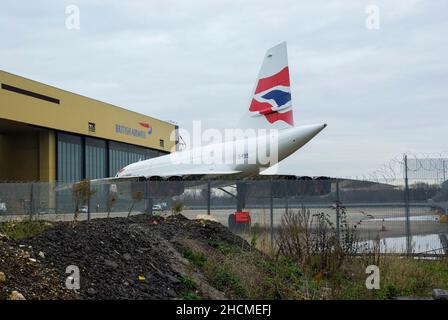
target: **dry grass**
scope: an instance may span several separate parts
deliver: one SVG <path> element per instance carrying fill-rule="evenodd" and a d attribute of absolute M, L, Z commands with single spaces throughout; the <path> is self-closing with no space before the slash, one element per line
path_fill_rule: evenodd
<path fill-rule="evenodd" d="M 382 254 L 380 250 L 379 241 L 375 242 L 369 247 L 363 246 L 354 229 L 350 229 L 345 222 L 344 211 L 341 216 L 340 241 L 337 241 L 336 230 L 323 215 L 313 216 L 306 209 L 285 215 L 276 240 L 276 247 L 271 247 L 268 228 L 255 225 L 250 235 L 246 235 L 246 239 L 253 244 L 254 249 L 246 252 L 240 248 L 228 248 L 216 244 L 214 253 L 208 256 L 204 264 L 206 276 L 213 281 L 218 277 L 218 289 L 226 291 L 227 296 L 254 299 L 388 299 L 398 296 L 429 296 L 434 288 L 448 288 L 448 260 L 437 261 L 422 260 Z M 366 288 L 365 282 L 368 275 L 365 272 L 368 265 L 377 265 L 380 269 L 380 290 L 370 290 Z"/>
<path fill-rule="evenodd" d="M 25 220 L 21 221 L 16 221 L 0 222 L 0 233 L 5 235 L 12 239 L 21 239 L 34 236 L 39 234 L 52 227 L 53 227 L 54 223 L 48 221 L 38 220 Z"/>

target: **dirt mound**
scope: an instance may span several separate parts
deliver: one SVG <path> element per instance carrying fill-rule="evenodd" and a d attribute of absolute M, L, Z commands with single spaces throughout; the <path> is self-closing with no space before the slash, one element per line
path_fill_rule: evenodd
<path fill-rule="evenodd" d="M 215 240 L 243 247 L 249 246 L 245 241 L 229 232 L 227 228 L 216 222 L 208 221 L 189 220 L 181 215 L 171 216 L 167 218 L 139 215 L 128 218 L 97 219 L 80 222 L 74 227 L 68 223 L 61 223 L 39 235 L 19 242 L 21 245 L 30 246 L 32 255 L 36 255 L 42 251 L 45 257 L 41 262 L 50 270 L 55 270 L 60 284 L 64 284 L 67 276 L 65 272 L 68 265 L 78 266 L 80 271 L 80 297 L 88 299 L 167 299 L 179 297 L 184 289 L 184 285 L 181 280 L 189 262 L 183 258 L 183 242 L 190 240 L 205 244 Z"/>
<path fill-rule="evenodd" d="M 25 248 L 21 248 L 6 241 L 0 240 L 0 300 L 11 299 L 15 290 L 26 299 L 75 299 L 79 296 L 74 292 L 64 288 L 59 280 L 56 272 L 42 265 L 40 259 L 32 257 Z"/>

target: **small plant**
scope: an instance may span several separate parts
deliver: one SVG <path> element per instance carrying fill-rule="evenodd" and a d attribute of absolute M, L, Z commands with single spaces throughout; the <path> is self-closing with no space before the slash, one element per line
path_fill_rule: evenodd
<path fill-rule="evenodd" d="M 186 300 L 203 300 L 205 299 L 201 296 L 194 293 L 188 292 L 180 296 L 181 299 Z"/>
<path fill-rule="evenodd" d="M 399 294 L 399 291 L 397 287 L 393 284 L 388 284 L 385 288 L 385 294 L 384 294 L 386 299 L 391 299 L 395 297 Z"/>
<path fill-rule="evenodd" d="M 171 207 L 171 210 L 173 214 L 179 214 L 183 211 L 185 207 L 183 203 L 179 201 L 174 201 Z"/>
<path fill-rule="evenodd" d="M 47 221 L 37 220 L 29 221 L 31 220 L 25 220 L 23 221 L 14 221 L 4 222 L 0 223 L 0 233 L 5 235 L 13 239 L 20 239 L 25 238 L 32 237 L 39 234 L 52 227 L 53 223 Z"/>
<path fill-rule="evenodd" d="M 127 216 L 128 217 L 130 217 L 132 211 L 136 203 L 141 201 L 143 199 L 144 195 L 145 194 L 141 191 L 137 191 L 132 193 L 132 198 L 133 200 Z"/>
<path fill-rule="evenodd" d="M 214 248 L 219 250 L 222 254 L 226 255 L 234 253 L 240 253 L 242 250 L 238 247 L 227 243 L 222 241 L 221 241 L 212 240 L 208 242 L 209 245 Z"/>
<path fill-rule="evenodd" d="M 110 214 L 112 210 L 113 206 L 115 203 L 117 199 L 115 199 L 117 198 L 113 195 L 109 197 L 107 201 L 107 218 L 110 218 Z"/>
<path fill-rule="evenodd" d="M 113 184 L 109 186 L 111 187 L 110 188 L 109 191 L 106 205 L 107 207 L 107 218 L 111 217 L 110 216 L 110 214 L 114 205 L 118 199 L 117 185 Z"/>
<path fill-rule="evenodd" d="M 80 207 L 87 204 L 88 205 L 90 199 L 96 192 L 96 190 L 91 190 L 90 185 L 90 181 L 86 179 L 85 179 L 77 183 L 75 183 L 72 188 L 73 200 L 74 198 L 75 204 L 75 210 L 73 222 L 73 226 L 77 222 L 79 215 L 80 211 Z"/>
<path fill-rule="evenodd" d="M 257 246 L 258 241 L 260 233 L 260 227 L 258 223 L 254 225 L 251 230 L 251 247 L 254 248 Z"/>
<path fill-rule="evenodd" d="M 225 291 L 226 290 L 230 290 L 234 293 L 239 297 L 246 297 L 246 291 L 245 289 L 237 277 L 236 277 L 230 272 L 226 266 L 223 265 L 216 268 L 213 279 L 213 283 L 217 289 Z"/>
<path fill-rule="evenodd" d="M 197 285 L 195 281 L 189 276 L 185 275 L 184 275 L 179 278 L 179 280 L 180 284 L 188 290 L 197 290 Z"/>
<path fill-rule="evenodd" d="M 357 236 L 356 229 L 350 227 L 347 221 L 345 209 L 341 207 L 340 222 L 340 227 L 338 230 L 330 220 L 328 214 L 323 213 L 313 214 L 307 209 L 303 208 L 296 212 L 290 210 L 283 216 L 277 241 L 279 249 L 278 254 L 290 259 L 298 264 L 311 275 L 314 275 L 321 272 L 325 274 L 333 275 L 338 273 L 341 266 L 354 255 L 359 251 L 359 241 Z"/>
<path fill-rule="evenodd" d="M 192 263 L 195 267 L 202 268 L 204 267 L 206 260 L 206 259 L 205 255 L 201 252 L 195 252 L 190 249 L 188 249 L 184 251 L 184 257 L 192 262 Z"/>

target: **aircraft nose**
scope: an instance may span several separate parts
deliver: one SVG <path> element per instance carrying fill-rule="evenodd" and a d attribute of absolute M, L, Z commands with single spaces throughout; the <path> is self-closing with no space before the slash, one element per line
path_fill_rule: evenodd
<path fill-rule="evenodd" d="M 301 128 L 299 135 L 303 136 L 304 137 L 309 140 L 315 136 L 327 126 L 327 124 L 312 124 L 314 125 L 310 125 L 302 127 Z"/>
<path fill-rule="evenodd" d="M 309 127 L 313 128 L 311 129 L 316 131 L 316 134 L 320 132 L 322 130 L 328 125 L 326 124 L 315 124 L 317 125 L 312 125 Z"/>
<path fill-rule="evenodd" d="M 280 135 L 280 148 L 279 146 L 281 160 L 285 158 L 296 151 L 308 142 L 327 126 L 327 124 L 311 124 L 292 128 L 284 131 Z"/>
<path fill-rule="evenodd" d="M 290 133 L 290 135 L 288 135 L 287 141 L 292 142 L 292 144 L 299 148 L 308 142 L 312 139 L 321 131 L 328 125 L 324 124 L 310 124 L 312 125 L 307 125 L 294 128 Z"/>

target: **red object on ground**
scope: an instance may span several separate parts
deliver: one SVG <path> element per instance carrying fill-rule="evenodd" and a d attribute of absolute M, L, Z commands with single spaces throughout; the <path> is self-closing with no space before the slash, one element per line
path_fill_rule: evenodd
<path fill-rule="evenodd" d="M 247 211 L 243 211 L 245 212 L 235 212 L 235 221 L 238 223 L 243 223 L 250 222 L 250 213 Z"/>

